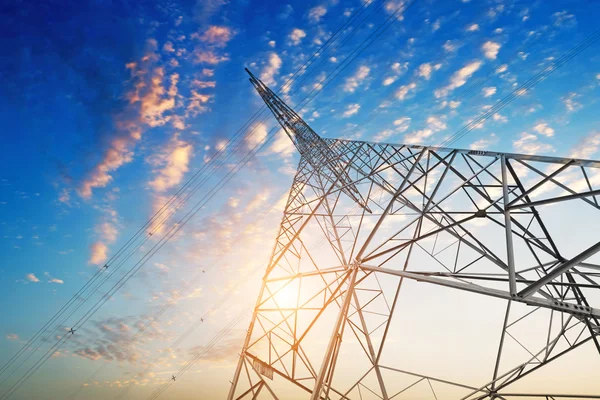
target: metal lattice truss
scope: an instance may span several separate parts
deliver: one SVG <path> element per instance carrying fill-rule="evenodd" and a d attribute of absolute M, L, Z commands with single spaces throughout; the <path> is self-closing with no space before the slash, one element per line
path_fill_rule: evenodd
<path fill-rule="evenodd" d="M 600 241 L 600 162 L 594 161 L 320 138 L 306 123 L 252 74 L 250 79 L 302 154 L 275 244 L 229 394 L 229 399 L 248 398 L 375 399 L 600 398 L 600 343 Z"/>

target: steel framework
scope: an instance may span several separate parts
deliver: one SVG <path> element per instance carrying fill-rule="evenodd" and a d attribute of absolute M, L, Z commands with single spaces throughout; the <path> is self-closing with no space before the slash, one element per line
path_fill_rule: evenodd
<path fill-rule="evenodd" d="M 600 221 L 600 161 L 323 138 L 264 84 L 248 71 L 253 85 L 299 151 L 301 158 L 235 373 L 228 398 L 392 399 L 437 398 L 483 399 L 488 398 L 600 398 L 599 301 L 600 245 L 597 225 Z M 555 367 L 558 358 L 570 360 L 562 372 Z M 564 356 L 577 350 L 582 362 Z M 476 321 L 474 328 L 463 327 L 465 318 Z M 581 376 L 579 383 L 570 384 L 569 376 Z M 448 311 L 457 311 L 457 317 L 448 318 Z M 422 352 L 423 342 L 431 350 Z"/>

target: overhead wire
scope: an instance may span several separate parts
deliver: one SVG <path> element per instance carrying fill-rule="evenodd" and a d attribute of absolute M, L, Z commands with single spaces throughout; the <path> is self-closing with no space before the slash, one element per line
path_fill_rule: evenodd
<path fill-rule="evenodd" d="M 108 261 L 106 265 L 110 266 L 109 262 L 112 263 L 114 259 L 115 258 L 119 256 L 126 250 L 128 246 L 133 240 L 137 239 L 140 235 L 135 234 L 133 238 L 128 241 L 115 255 L 115 256 Z M 186 187 L 190 185 L 186 183 L 175 195 L 173 195 L 170 201 L 172 203 L 176 198 L 177 200 L 178 195 L 183 192 Z M 152 217 L 144 226 L 144 227 L 139 229 L 138 233 L 140 233 L 144 232 L 146 227 L 150 226 L 155 218 L 156 217 Z M 154 215 L 156 215 L 160 216 L 160 212 L 161 214 L 166 208 L 167 210 L 170 203 L 168 202 L 163 205 L 163 207 Z M 101 274 L 102 271 L 108 268 L 102 268 L 98 270 L 94 277 L 94 280 L 95 280 L 96 277 Z M 200 169 L 194 177 L 189 181 L 188 182 L 192 183 L 194 178 L 196 178 L 203 169 Z M 92 280 L 90 280 L 90 282 L 83 286 L 85 287 L 81 289 L 83 290 L 92 283 L 95 282 Z M 148 238 L 147 236 L 142 243 L 138 246 L 138 248 L 142 246 Z M 46 324 L 49 325 L 54 322 L 53 321 L 52 319 Z M 219 152 L 218 152 L 213 155 L 213 158 L 220 154 Z M 110 278 L 111 275 L 109 275 L 102 284 L 103 283 L 107 281 L 106 280 Z M 56 346 L 54 346 L 47 352 L 51 352 L 54 348 Z M 127 259 L 134 253 L 132 252 L 129 257 L 128 257 L 123 261 L 127 261 Z M 13 361 L 12 359 L 6 364 L 8 365 Z M 76 299 L 80 297 L 77 295 L 73 298 Z M 362 5 L 365 6 L 371 3 L 366 3 Z M 45 328 L 43 328 L 39 331 L 42 332 L 43 332 Z M 325 45 L 329 42 L 326 42 L 322 48 L 326 46 Z M 252 122 L 249 122 L 245 125 L 248 125 Z M 237 132 L 241 132 L 243 130 L 241 129 Z M 208 164 L 208 163 L 204 166 L 202 167 L 206 167 Z M 112 271 L 114 271 L 116 270 L 114 267 Z M 24 348 L 24 349 L 28 347 L 26 346 L 22 347 Z M 88 299 L 92 296 L 91 295 L 87 297 L 89 298 Z M 289 82 L 292 80 L 291 79 L 287 81 Z M 254 114 L 257 115 L 258 112 Z M 100 285 L 96 287 L 99 288 L 97 287 L 102 286 Z M 103 298 L 104 298 L 107 296 L 105 295 Z M 81 306 L 80 304 L 79 308 Z"/>

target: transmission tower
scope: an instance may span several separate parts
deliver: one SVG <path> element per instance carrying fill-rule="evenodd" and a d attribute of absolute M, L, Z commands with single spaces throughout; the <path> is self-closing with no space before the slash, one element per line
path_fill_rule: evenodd
<path fill-rule="evenodd" d="M 600 161 L 322 138 L 306 122 L 248 70 L 251 82 L 301 154 L 272 255 L 266 270 L 229 393 L 228 399 L 264 398 L 371 399 L 600 398 L 599 289 Z M 589 374 L 586 385 L 569 384 L 576 367 Z M 462 328 L 466 319 L 475 320 L 475 328 Z M 568 369 L 561 371 L 556 369 L 564 359 Z"/>

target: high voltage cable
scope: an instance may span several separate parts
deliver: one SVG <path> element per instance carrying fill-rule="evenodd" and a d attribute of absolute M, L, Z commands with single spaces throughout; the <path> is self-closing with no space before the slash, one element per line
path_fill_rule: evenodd
<path fill-rule="evenodd" d="M 450 137 L 443 141 L 440 145 L 442 147 L 447 146 L 463 137 L 513 101 L 518 97 L 524 94 L 531 88 L 576 56 L 600 39 L 600 28 L 585 39 L 558 59 L 556 60 L 515 89 L 508 95 L 499 101 L 492 107 L 480 115 L 475 119 L 463 127 Z"/>
<path fill-rule="evenodd" d="M 597 30 L 578 45 L 572 49 L 521 85 L 491 108 L 457 132 L 450 138 L 443 142 L 440 146 L 445 146 L 459 139 L 497 112 L 512 102 L 515 98 L 524 93 L 552 73 L 597 41 L 600 37 L 600 30 Z M 149 399 L 154 399 L 160 396 L 173 382 L 168 382 L 161 388 L 157 389 Z M 191 366 L 189 361 L 184 370 L 180 374 L 186 371 Z M 478 87 L 474 84 L 471 89 Z M 464 92 L 469 93 L 466 89 Z M 192 365 L 195 361 L 191 361 Z"/>
<path fill-rule="evenodd" d="M 245 156 L 243 160 L 222 179 L 219 183 L 220 187 L 215 190 L 216 186 L 202 199 L 177 223 L 144 255 L 141 260 L 136 263 L 132 269 L 128 272 L 118 281 L 113 286 L 97 303 L 72 326 L 78 327 L 88 321 L 99 309 L 106 302 L 125 284 L 134 276 L 149 259 L 153 255 L 189 221 L 218 191 L 223 186 L 270 140 L 266 140 L 261 144 L 257 144 L 254 149 Z M 55 345 L 50 348 L 27 372 L 4 393 L 0 399 L 4 400 L 8 398 L 51 357 L 72 336 L 67 333 L 60 338 Z M 63 340 L 66 336 L 67 340 Z"/>
<path fill-rule="evenodd" d="M 288 79 L 288 80 L 284 86 L 288 86 L 287 85 L 299 71 L 303 69 L 305 67 L 302 67 L 298 69 L 298 70 L 294 75 L 292 78 Z M 365 6 L 371 3 L 371 2 L 367 3 L 364 3 L 359 10 L 364 8 L 364 6 Z M 330 37 L 326 43 L 330 41 L 335 35 L 335 34 Z M 343 44 L 346 42 L 342 42 L 341 44 L 336 47 L 336 48 Z M 339 31 L 343 28 L 344 24 L 342 27 L 337 30 Z M 349 21 L 352 21 L 352 18 L 350 18 Z M 361 23 L 361 24 L 364 23 L 364 19 Z M 317 52 L 321 51 L 321 49 L 317 51 Z M 314 54 L 312 58 L 311 56 L 311 60 L 314 56 Z M 316 52 L 315 54 L 317 54 Z M 356 12 L 355 13 L 356 15 Z M 309 60 L 310 62 L 310 59 Z"/>
<path fill-rule="evenodd" d="M 478 89 L 482 87 L 487 81 L 497 73 L 498 68 L 504 65 L 510 66 L 514 61 L 518 59 L 520 53 L 524 53 L 530 49 L 535 44 L 552 33 L 551 28 L 557 28 L 570 17 L 565 14 L 556 19 L 552 25 L 546 25 L 541 33 L 529 37 L 515 50 L 510 58 L 503 62 L 496 62 L 488 72 L 486 75 L 473 80 L 463 88 L 458 90 L 458 95 L 454 96 L 452 101 L 462 101 L 476 94 Z M 412 135 L 407 135 L 408 137 L 413 136 L 418 132 L 427 128 L 431 123 L 424 121 L 418 129 L 414 130 Z M 443 115 L 443 111 L 450 107 L 450 100 L 440 109 L 432 116 L 439 116 Z"/>
<path fill-rule="evenodd" d="M 491 116 L 511 102 L 518 96 L 522 94 L 529 89 L 583 51 L 600 38 L 600 29 L 588 37 L 584 41 L 547 67 L 539 73 L 535 75 L 483 114 L 460 130 L 451 137 L 441 144 L 443 146 L 458 140 Z M 151 395 L 149 399 L 154 399 L 160 396 L 172 383 L 169 381 Z M 193 361 L 191 360 L 180 370 L 179 375 L 186 371 L 200 357 L 196 357 Z M 473 90 L 477 88 L 477 84 L 475 84 L 469 89 Z M 468 94 L 468 89 L 463 92 Z"/>
<path fill-rule="evenodd" d="M 180 298 L 199 281 L 206 271 L 217 265 L 220 260 L 215 260 L 204 269 L 200 269 L 198 273 L 190 280 L 188 282 L 183 289 L 179 290 L 175 296 L 174 296 L 142 327 L 138 331 L 123 347 L 126 348 L 134 342 L 140 334 L 142 334 L 149 326 L 160 318 L 171 306 L 175 305 Z M 272 212 L 275 207 L 275 203 L 271 207 L 264 211 L 253 221 L 247 225 L 243 232 L 232 240 L 232 245 L 220 252 L 215 258 L 222 257 L 230 250 L 234 243 L 238 243 L 250 229 L 255 227 L 262 218 Z M 74 398 L 79 391 L 83 388 L 85 384 L 97 374 L 100 371 L 98 369 L 79 389 L 76 393 L 68 398 Z M 112 361 L 110 361 L 101 365 L 101 369 L 107 366 Z M 237 288 L 236 286 L 227 291 L 231 292 Z"/>
<path fill-rule="evenodd" d="M 176 378 L 181 376 L 184 373 L 201 358 L 206 354 L 223 338 L 242 320 L 251 307 L 247 307 L 242 309 L 240 313 L 215 335 L 207 345 L 202 347 L 202 349 L 192 356 L 174 375 Z M 170 379 L 154 391 L 148 398 L 149 400 L 158 398 L 170 387 L 173 382 Z"/>
<path fill-rule="evenodd" d="M 357 56 L 375 41 L 391 24 L 387 23 L 400 12 L 404 12 L 414 4 L 417 0 L 413 0 L 407 7 L 405 3 L 403 7 L 398 9 L 393 13 L 370 35 L 359 45 L 359 47 L 352 52 L 349 57 L 344 60 L 345 66 L 343 63 L 337 66 L 334 70 L 329 73 L 321 83 L 323 83 L 329 77 L 339 68 L 341 68 L 325 85 L 321 85 L 318 89 L 317 94 L 342 72 Z M 304 100 L 299 103 L 299 105 L 310 102 L 317 95 L 310 96 L 316 91 L 316 87 L 306 96 Z M 159 392 L 155 392 L 150 398 L 156 398 L 162 394 L 170 385 L 172 383 L 168 383 L 166 387 Z M 369 39 L 372 39 L 366 46 L 362 47 Z M 187 367 L 182 373 L 190 367 Z M 378 31 L 382 28 L 381 32 Z"/>
<path fill-rule="evenodd" d="M 128 245 L 132 240 L 135 240 L 141 235 L 134 235 L 134 237 L 128 241 Z M 165 209 L 168 209 L 169 203 L 167 202 L 161 209 L 161 211 Z M 148 222 L 147 223 L 145 226 L 147 226 L 151 225 L 154 218 L 150 218 L 152 219 Z M 177 198 L 178 196 L 178 194 L 174 195 L 172 198 L 173 200 Z M 215 153 L 215 155 L 213 155 L 213 158 L 220 154 L 220 152 L 216 152 L 218 153 Z M 141 233 L 145 228 L 146 227 L 142 228 L 137 232 L 140 232 Z M 46 324 L 48 325 L 52 323 L 53 322 L 52 319 Z M 121 255 L 119 254 L 123 251 L 121 250 L 116 254 Z M 89 316 L 87 319 L 86 318 L 84 322 L 83 320 L 83 323 L 85 323 L 85 321 L 87 321 L 88 318 L 89 320 Z M 185 184 L 181 190 L 180 188 L 180 192 L 183 188 L 185 188 L 186 185 Z M 115 258 L 116 256 L 116 255 L 112 257 L 111 260 Z M 54 348 L 54 347 L 50 349 L 49 352 L 53 350 Z M 128 248 L 124 246 L 122 249 L 126 249 Z M 161 215 L 158 212 L 156 213 L 159 215 Z M 119 288 L 123 285 L 120 286 L 116 289 L 118 290 L 118 288 Z M 10 360 L 8 364 L 12 363 L 11 362 Z M 74 298 L 77 298 L 77 296 L 74 296 Z M 24 346 L 25 349 L 28 346 Z M 325 45 L 323 46 L 322 47 L 322 48 L 326 46 Z M 96 309 L 94 312 L 94 314 L 96 310 L 97 311 Z M 36 366 L 34 365 L 35 366 L 31 368 L 33 368 Z M 99 270 L 102 271 L 102 269 Z M 290 81 L 289 79 L 288 82 Z M 255 115 L 257 114 L 256 112 Z M 128 277 L 127 280 L 129 279 Z M 369 2 L 368 4 L 370 4 Z M 250 121 L 249 123 L 251 123 Z M 42 329 L 41 331 L 43 331 Z M 240 130 L 241 132 L 241 129 Z M 231 142 L 231 139 L 230 140 Z M 147 241 L 147 238 L 146 239 Z M 144 241 L 145 243 L 145 240 Z M 84 287 L 85 289 L 85 286 Z M 105 296 L 106 298 L 106 295 Z M 81 319 L 80 320 L 81 322 Z M 36 369 L 37 371 L 37 368 Z M 9 390 L 10 392 L 10 389 Z"/>

